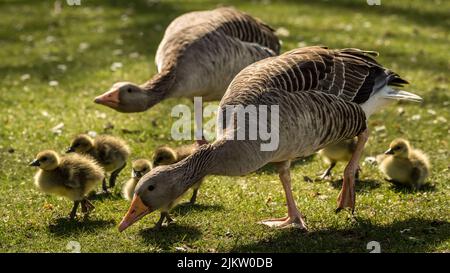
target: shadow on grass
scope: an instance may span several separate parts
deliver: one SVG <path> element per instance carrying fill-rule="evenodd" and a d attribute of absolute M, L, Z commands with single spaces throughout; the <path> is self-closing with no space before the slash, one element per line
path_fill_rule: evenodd
<path fill-rule="evenodd" d="M 180 225 L 176 223 L 172 223 L 167 226 L 163 226 L 161 229 L 150 228 L 139 231 L 139 234 L 142 238 L 145 243 L 152 245 L 157 245 L 165 250 L 172 250 L 172 245 L 181 243 L 187 243 L 195 241 L 200 238 L 201 234 L 200 230 L 193 226 L 186 226 Z"/>
<path fill-rule="evenodd" d="M 398 193 L 403 193 L 403 194 L 419 192 L 434 192 L 437 190 L 435 185 L 430 183 L 428 183 L 422 186 L 418 189 L 414 189 L 409 186 L 401 184 L 396 183 L 386 182 L 391 184 L 390 189 Z"/>
<path fill-rule="evenodd" d="M 343 10 L 356 12 L 360 12 L 364 14 L 371 14 L 378 15 L 383 17 L 388 16 L 397 16 L 405 19 L 413 23 L 419 24 L 423 26 L 432 26 L 445 28 L 449 28 L 448 14 L 446 10 L 432 11 L 428 11 L 425 9 L 418 9 L 408 5 L 400 6 L 393 4 L 388 4 L 382 3 L 382 5 L 376 6 L 368 5 L 366 1 L 339 0 L 340 1 L 319 1 L 316 0 L 312 1 L 307 1 L 308 5 L 313 5 L 320 9 L 327 10 L 333 9 L 338 11 Z M 290 0 L 285 2 L 292 2 L 297 4 L 297 1 Z"/>
<path fill-rule="evenodd" d="M 89 196 L 89 200 L 101 201 L 110 200 L 123 200 L 123 197 L 119 194 L 121 193 L 116 193 L 111 190 L 107 193 L 102 191 L 98 192 L 95 193 Z"/>
<path fill-rule="evenodd" d="M 355 187 L 355 191 L 358 192 L 364 191 L 371 190 L 378 188 L 381 186 L 381 182 L 380 182 L 377 180 L 370 179 L 366 179 L 364 180 L 356 180 Z M 336 189 L 341 189 L 343 180 L 342 179 L 338 179 L 329 182 L 332 187 Z"/>
<path fill-rule="evenodd" d="M 65 237 L 84 232 L 90 233 L 95 232 L 98 230 L 113 226 L 116 224 L 113 220 L 89 219 L 90 218 L 83 219 L 79 219 L 71 220 L 67 218 L 58 218 L 54 222 L 50 224 L 48 228 L 51 233 L 57 236 Z"/>
<path fill-rule="evenodd" d="M 314 231 L 305 234 L 294 229 L 277 231 L 274 235 L 261 241 L 255 243 L 236 246 L 231 252 L 369 252 L 366 247 L 368 242 L 372 241 L 376 241 L 380 243 L 382 252 L 422 252 L 431 251 L 437 244 L 450 239 L 450 222 L 413 218 L 402 221 L 397 221 L 387 225 L 382 226 L 373 224 L 366 220 L 361 220 L 355 223 L 353 227 L 346 229 L 333 229 Z"/>
<path fill-rule="evenodd" d="M 199 212 L 206 211 L 221 211 L 225 208 L 221 205 L 217 205 L 199 204 L 197 203 L 192 205 L 189 203 L 181 203 L 173 209 L 174 214 L 177 215 L 184 215 L 188 214 L 193 211 Z"/>

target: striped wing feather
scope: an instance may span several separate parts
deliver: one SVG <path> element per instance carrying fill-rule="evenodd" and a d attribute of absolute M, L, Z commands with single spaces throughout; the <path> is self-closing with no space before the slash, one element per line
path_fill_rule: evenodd
<path fill-rule="evenodd" d="M 391 71 L 378 64 L 374 58 L 377 54 L 372 51 L 364 51 L 357 49 L 349 49 L 331 50 L 324 47 L 304 47 L 306 48 L 295 49 L 275 58 L 271 58 L 260 61 L 242 72 L 242 78 L 248 78 L 252 87 L 261 90 L 268 88 L 279 88 L 289 92 L 293 92 L 313 90 L 327 93 L 335 95 L 347 101 L 351 101 L 359 104 L 368 100 L 371 95 L 382 87 L 387 84 L 397 86 L 401 86 L 407 82 Z M 259 77 L 253 77 L 256 73 Z"/>

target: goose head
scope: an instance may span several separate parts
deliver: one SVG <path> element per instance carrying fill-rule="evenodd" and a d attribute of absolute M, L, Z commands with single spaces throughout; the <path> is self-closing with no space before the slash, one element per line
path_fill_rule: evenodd
<path fill-rule="evenodd" d="M 145 89 L 137 85 L 130 82 L 118 82 L 113 85 L 110 89 L 103 94 L 96 97 L 94 101 L 95 103 L 107 106 L 117 111 L 125 113 L 140 112 L 147 110 L 149 107 L 149 96 Z"/>
<path fill-rule="evenodd" d="M 59 166 L 60 159 L 58 155 L 55 151 L 50 150 L 47 150 L 40 152 L 36 157 L 29 165 L 30 166 L 34 166 L 46 171 L 50 171 L 55 169 Z"/>
<path fill-rule="evenodd" d="M 76 152 L 77 153 L 85 153 L 92 149 L 94 146 L 94 141 L 90 136 L 83 134 L 75 137 L 72 142 L 70 146 L 66 151 L 66 153 Z"/>
<path fill-rule="evenodd" d="M 121 232 L 148 214 L 156 210 L 170 207 L 170 204 L 180 196 L 188 187 L 183 178 L 186 171 L 182 168 L 173 167 L 179 164 L 174 165 L 160 166 L 153 169 L 148 173 L 142 177 L 136 186 L 134 195 L 128 211 L 119 225 L 118 229 Z"/>
<path fill-rule="evenodd" d="M 159 148 L 154 152 L 153 161 L 154 166 L 167 165 L 173 164 L 173 163 L 177 162 L 177 155 L 175 151 L 172 148 L 164 146 Z"/>
<path fill-rule="evenodd" d="M 139 159 L 132 162 L 132 177 L 138 180 L 142 178 L 144 175 L 150 171 L 152 167 L 151 162 L 145 159 Z"/>
<path fill-rule="evenodd" d="M 391 142 L 389 149 L 386 152 L 385 150 L 385 154 L 389 155 L 393 155 L 395 157 L 403 158 L 407 158 L 409 154 L 410 146 L 408 141 L 398 138 L 400 139 L 395 139 L 395 140 Z"/>

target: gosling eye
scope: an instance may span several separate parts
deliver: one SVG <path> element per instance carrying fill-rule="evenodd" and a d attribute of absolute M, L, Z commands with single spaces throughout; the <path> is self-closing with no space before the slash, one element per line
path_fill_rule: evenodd
<path fill-rule="evenodd" d="M 47 159 L 47 157 L 43 157 L 39 160 L 42 162 L 46 161 Z"/>
<path fill-rule="evenodd" d="M 150 185 L 149 187 L 148 185 L 148 190 L 151 191 L 153 191 L 155 187 L 153 186 L 155 185 Z"/>
<path fill-rule="evenodd" d="M 129 93 L 133 92 L 132 91 L 132 88 L 129 87 L 125 90 Z"/>

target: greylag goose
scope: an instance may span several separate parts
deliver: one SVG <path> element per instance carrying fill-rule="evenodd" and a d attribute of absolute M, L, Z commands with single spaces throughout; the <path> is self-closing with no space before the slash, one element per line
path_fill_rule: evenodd
<path fill-rule="evenodd" d="M 165 165 L 170 165 L 182 160 L 187 157 L 193 153 L 198 149 L 199 146 L 196 142 L 195 144 L 185 145 L 176 148 L 172 148 L 167 146 L 163 146 L 156 149 L 153 156 L 153 164 L 155 167 Z M 197 198 L 198 192 L 202 182 L 202 180 L 192 186 L 193 192 L 189 202 L 190 204 L 194 204 Z"/>
<path fill-rule="evenodd" d="M 429 176 L 430 170 L 430 164 L 427 156 L 421 151 L 417 149 L 413 149 L 408 141 L 400 138 L 392 141 L 388 149 L 385 153 L 385 155 L 378 158 L 380 160 L 379 168 L 388 178 L 387 180 L 395 184 L 399 184 L 409 186 L 415 189 L 418 189 L 425 184 L 425 180 Z"/>
<path fill-rule="evenodd" d="M 130 150 L 127 144 L 122 139 L 115 137 L 106 135 L 98 136 L 94 139 L 88 135 L 82 134 L 75 137 L 71 143 L 70 147 L 66 151 L 66 153 L 74 152 L 91 156 L 102 166 L 107 173 L 111 173 L 109 180 L 109 188 L 114 188 L 117 177 L 126 165 L 126 162 L 130 154 Z M 106 178 L 103 178 L 102 188 L 104 192 L 107 192 Z"/>
<path fill-rule="evenodd" d="M 221 175 L 234 176 L 248 174 L 271 162 L 276 164 L 287 200 L 288 216 L 283 218 L 266 220 L 261 222 L 272 227 L 297 227 L 306 230 L 305 222 L 295 203 L 291 188 L 290 164 L 292 159 L 308 156 L 329 145 L 357 136 L 356 148 L 344 172 L 343 186 L 338 198 L 338 208 L 350 207 L 354 209 L 355 200 L 354 189 L 354 177 L 358 167 L 358 162 L 368 137 L 368 132 L 366 120 L 372 113 L 382 107 L 390 101 L 398 99 L 420 101 L 421 97 L 407 92 L 394 89 L 390 86 L 401 86 L 407 82 L 393 72 L 383 67 L 373 59 L 374 52 L 351 49 L 333 50 L 322 47 L 308 47 L 290 51 L 280 56 L 265 59 L 251 65 L 240 72 L 231 83 L 220 103 L 217 128 L 225 128 L 213 143 L 204 145 L 190 156 L 176 164 L 154 168 L 139 181 L 130 208 L 118 227 L 120 232 L 147 214 L 166 205 L 181 195 L 194 184 L 207 175 Z M 274 130 L 275 148 L 262 145 L 270 141 L 258 135 L 254 141 L 247 137 L 243 140 L 236 140 L 236 134 L 251 133 L 247 129 L 254 120 L 245 115 L 245 126 L 237 126 L 235 121 L 239 111 L 228 113 L 235 105 L 246 106 L 253 106 L 258 109 L 260 126 Z M 273 120 L 271 112 L 275 112 Z"/>
<path fill-rule="evenodd" d="M 339 142 L 335 144 L 330 145 L 320 150 L 318 153 L 323 159 L 326 164 L 329 164 L 329 166 L 323 173 L 320 177 L 321 180 L 331 176 L 332 169 L 336 166 L 337 162 L 343 161 L 344 162 L 348 162 L 351 158 L 355 150 L 356 146 L 356 139 L 354 138 Z M 358 178 L 358 170 L 355 177 Z"/>
<path fill-rule="evenodd" d="M 36 174 L 34 178 L 36 187 L 42 191 L 49 194 L 53 194 L 65 197 L 73 201 L 74 205 L 70 213 L 70 219 L 74 219 L 79 205 L 81 204 L 83 214 L 88 214 L 94 207 L 90 201 L 85 197 L 89 192 L 94 189 L 97 183 L 104 178 L 103 170 L 93 159 L 76 154 L 68 155 L 61 157 L 55 152 L 50 150 L 46 150 L 39 153 L 36 157 L 29 165 L 41 168 Z"/>
<path fill-rule="evenodd" d="M 223 7 L 212 10 L 191 12 L 184 14 L 172 21 L 166 30 L 163 38 L 158 47 L 155 60 L 158 72 L 148 81 L 140 85 L 129 82 L 119 82 L 114 84 L 109 91 L 95 98 L 95 102 L 112 108 L 120 112 L 141 112 L 146 110 L 165 99 L 182 97 L 189 98 L 201 96 L 204 101 L 220 100 L 235 75 L 249 64 L 262 59 L 279 54 L 280 43 L 272 28 L 252 16 L 229 7 Z M 197 126 L 201 122 L 196 120 Z"/>

